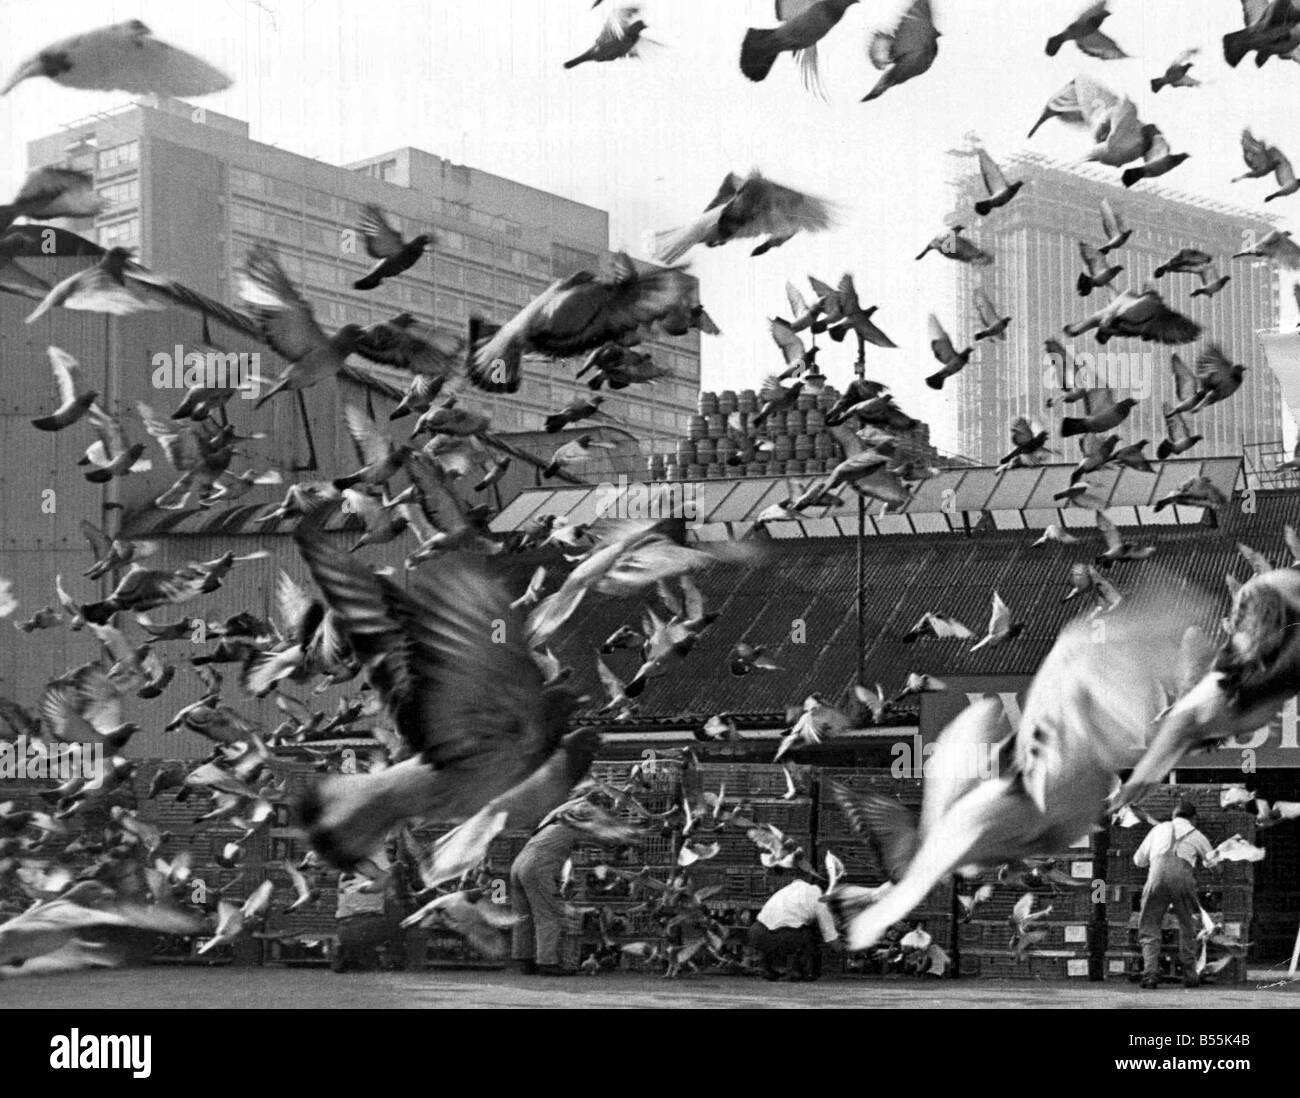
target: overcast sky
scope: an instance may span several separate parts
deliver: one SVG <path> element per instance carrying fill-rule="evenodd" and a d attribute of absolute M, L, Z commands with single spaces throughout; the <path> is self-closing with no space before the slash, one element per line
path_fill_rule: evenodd
<path fill-rule="evenodd" d="M 911 259 L 941 226 L 946 207 L 942 154 L 974 130 L 998 157 L 1025 147 L 1068 163 L 1087 151 L 1086 133 L 1049 124 L 1028 144 L 1023 138 L 1049 95 L 1083 70 L 1136 100 L 1144 120 L 1159 124 L 1175 149 L 1193 157 L 1162 183 L 1261 211 L 1269 181 L 1227 182 L 1242 170 L 1238 141 L 1243 125 L 1300 158 L 1300 64 L 1228 67 L 1222 60 L 1221 35 L 1242 23 L 1237 0 L 1113 0 L 1108 30 L 1134 59 L 1100 63 L 1067 45 L 1055 59 L 1045 57 L 1043 42 L 1085 6 L 1081 0 L 933 0 L 942 40 L 932 72 L 868 104 L 858 102 L 877 77 L 864 52 L 871 30 L 892 24 L 908 0 L 861 0 L 822 45 L 829 104 L 805 93 L 787 56 L 763 84 L 750 84 L 737 67 L 745 27 L 774 25 L 772 0 L 645 0 L 642 14 L 662 48 L 647 47 L 644 59 L 563 70 L 562 63 L 594 41 L 603 14 L 586 0 L 214 0 L 185 4 L 159 0 L 0 0 L 0 68 L 6 69 L 63 35 L 138 16 L 160 37 L 199 53 L 234 76 L 234 88 L 203 101 L 214 109 L 250 121 L 252 138 L 331 162 L 347 162 L 393 147 L 412 145 L 607 209 L 612 215 L 612 245 L 643 253 L 646 230 L 676 226 L 698 211 L 728 171 L 752 168 L 840 204 L 840 228 L 821 237 L 803 237 L 757 261 L 743 244 L 691 254 L 707 305 L 726 335 L 705 343 L 705 388 L 753 387 L 777 360 L 765 319 L 784 311 L 785 278 L 855 272 L 862 299 L 882 306 L 877 319 L 905 350 L 872 353 L 871 373 L 890 382 L 913 414 L 939 421 L 941 399 L 919 382 L 930 369 L 924 317 L 936 303 L 942 261 Z M 68 91 L 45 81 L 28 81 L 0 101 L 0 191 L 20 183 L 26 141 L 67 122 L 126 101 L 121 95 Z M 1198 72 L 1206 87 L 1150 92 L 1149 84 L 1183 48 L 1203 47 Z M 836 384 L 849 376 L 853 351 L 848 343 L 825 350 L 821 361 Z M 1300 194 L 1269 206 L 1283 217 L 1300 210 Z M 1282 325 L 1295 324 L 1295 307 L 1286 293 Z"/>

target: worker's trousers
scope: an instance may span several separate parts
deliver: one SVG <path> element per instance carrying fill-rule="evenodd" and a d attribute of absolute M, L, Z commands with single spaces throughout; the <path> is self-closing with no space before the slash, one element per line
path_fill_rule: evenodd
<path fill-rule="evenodd" d="M 1143 893 L 1139 924 L 1139 939 L 1142 951 L 1145 975 L 1157 975 L 1162 941 L 1162 924 L 1166 912 L 1171 908 L 1179 924 L 1179 953 L 1185 976 L 1195 974 L 1197 957 L 1196 937 L 1199 924 L 1199 905 L 1192 866 L 1184 859 L 1171 852 L 1152 860 L 1147 881 Z"/>
<path fill-rule="evenodd" d="M 518 961 L 534 961 L 540 965 L 560 965 L 560 946 L 566 923 L 565 905 L 559 894 L 559 876 L 564 862 L 571 852 L 579 835 L 562 824 L 554 823 L 533 836 L 514 861 L 510 873 L 512 910 L 519 919 L 512 931 L 512 958 Z"/>

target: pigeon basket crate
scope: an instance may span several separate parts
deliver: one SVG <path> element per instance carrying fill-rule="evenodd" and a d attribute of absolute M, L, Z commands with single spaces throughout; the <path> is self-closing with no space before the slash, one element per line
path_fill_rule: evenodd
<path fill-rule="evenodd" d="M 834 782 L 852 789 L 879 793 L 884 795 L 901 796 L 910 783 L 894 775 L 889 768 L 819 768 L 818 777 L 821 787 L 821 796 L 823 803 L 833 803 L 833 795 L 829 784 Z"/>
<path fill-rule="evenodd" d="M 629 791 L 638 800 L 647 795 L 662 794 L 675 798 L 680 791 L 681 779 L 681 763 L 680 759 L 666 758 L 651 753 L 651 757 L 624 761 L 598 761 L 591 766 L 591 777 L 621 787 L 630 783 L 633 767 L 637 768 L 637 780 Z"/>
<path fill-rule="evenodd" d="M 1105 952 L 1102 967 L 1102 975 L 1105 980 L 1137 983 L 1143 975 L 1144 962 L 1141 952 L 1135 949 L 1116 949 Z M 1214 973 L 1211 977 L 1215 985 L 1226 985 L 1245 982 L 1247 978 L 1247 965 L 1244 958 L 1234 956 L 1221 971 Z M 1177 948 L 1162 949 L 1158 970 L 1162 982 L 1177 983 L 1181 981 L 1181 966 L 1177 958 Z"/>
<path fill-rule="evenodd" d="M 807 798 L 798 798 L 790 801 L 780 800 L 751 798 L 748 802 L 752 817 L 757 823 L 770 825 L 780 830 L 785 836 L 797 836 L 801 842 L 810 837 L 812 833 L 812 801 Z"/>
<path fill-rule="evenodd" d="M 850 883 L 864 885 L 874 885 L 882 883 L 887 878 L 887 873 L 873 849 L 859 840 L 848 839 L 841 841 L 833 838 L 819 837 L 818 846 L 819 854 L 833 853 L 845 867 L 845 880 Z"/>
<path fill-rule="evenodd" d="M 506 832 L 496 837 L 489 845 L 487 859 L 488 864 L 495 869 L 507 872 L 531 837 L 532 832 L 527 830 L 517 830 Z"/>
<path fill-rule="evenodd" d="M 1044 980 L 1089 979 L 1092 966 L 1089 959 L 1085 954 L 1062 951 L 1033 952 L 1019 959 L 1003 951 L 962 952 L 960 959 L 960 973 L 963 977 L 976 976 L 982 979 L 1028 980 Z"/>
<path fill-rule="evenodd" d="M 1253 888 L 1229 886 L 1222 887 L 1206 886 L 1202 881 L 1197 888 L 1198 901 L 1207 912 L 1225 921 L 1248 923 L 1253 915 Z M 1125 921 L 1141 911 L 1142 885 L 1107 885 L 1107 919 L 1112 923 Z"/>
<path fill-rule="evenodd" d="M 1015 903 L 1029 890 L 1034 896 L 1033 911 L 1040 911 L 1050 906 L 1053 913 L 1047 917 L 1053 921 L 1087 923 L 1093 920 L 1096 907 L 1101 906 L 1093 903 L 1094 893 L 1091 887 L 1028 890 L 997 887 L 990 899 L 978 905 L 974 915 L 974 919 L 989 921 L 997 919 L 1005 920 L 1009 918 Z"/>
<path fill-rule="evenodd" d="M 754 902 L 754 906 L 761 906 L 776 889 L 766 869 L 749 867 L 751 868 L 726 868 L 725 873 L 725 890 L 719 898 Z"/>
<path fill-rule="evenodd" d="M 1089 947 L 1089 928 L 1087 923 L 1079 922 L 1036 920 L 1029 926 L 1030 933 L 1044 936 L 1034 944 L 1029 952 L 1060 951 L 1081 956 L 1087 954 Z M 973 921 L 959 924 L 959 938 L 963 951 L 969 949 L 975 952 L 1008 950 L 1012 935 L 1011 927 L 1005 921 Z"/>
<path fill-rule="evenodd" d="M 786 774 L 782 766 L 768 764 L 707 763 L 699 765 L 699 774 L 704 791 L 717 793 L 725 786 L 726 801 L 734 803 L 738 799 L 766 798 L 781 797 L 787 790 Z"/>

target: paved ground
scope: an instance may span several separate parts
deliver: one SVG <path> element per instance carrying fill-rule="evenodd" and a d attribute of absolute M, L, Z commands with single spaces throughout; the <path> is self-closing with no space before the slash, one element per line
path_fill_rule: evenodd
<path fill-rule="evenodd" d="M 675 982 L 627 973 L 554 979 L 483 970 L 436 970 L 417 974 L 371 973 L 337 975 L 323 969 L 156 967 L 0 980 L 0 1007 L 48 1008 L 145 1007 L 157 1009 L 203 1007 L 505 1008 L 514 1007 L 626 1008 L 790 1008 L 840 1007 L 931 1008 L 1195 1008 L 1209 1006 L 1245 1008 L 1300 1008 L 1300 983 L 1272 985 L 1264 972 L 1247 984 L 1185 991 L 1179 987 L 1145 992 L 1128 983 L 1045 982 L 973 980 L 959 981 L 912 979 L 827 979 L 815 984 L 771 984 L 739 977 L 689 977 Z"/>

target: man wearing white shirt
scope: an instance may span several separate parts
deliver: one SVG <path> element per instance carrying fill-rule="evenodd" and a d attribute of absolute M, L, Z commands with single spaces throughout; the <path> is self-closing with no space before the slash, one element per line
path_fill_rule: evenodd
<path fill-rule="evenodd" d="M 1143 955 L 1144 968 L 1141 986 L 1148 989 L 1159 987 L 1158 969 L 1164 915 L 1171 907 L 1179 924 L 1179 950 L 1185 987 L 1198 987 L 1196 934 L 1200 923 L 1194 868 L 1213 849 L 1208 840 L 1195 826 L 1196 808 L 1190 801 L 1182 800 L 1171 819 L 1152 828 L 1134 855 L 1134 865 L 1150 868 L 1143 894 L 1139 925 L 1139 939 Z"/>
<path fill-rule="evenodd" d="M 770 897 L 761 910 L 749 934 L 749 945 L 759 954 L 765 980 L 781 979 L 776 963 L 781 957 L 789 957 L 790 967 L 786 979 L 814 981 L 820 974 L 820 944 L 838 941 L 839 935 L 827 905 L 821 902 L 822 890 L 801 876 L 796 877 Z"/>

